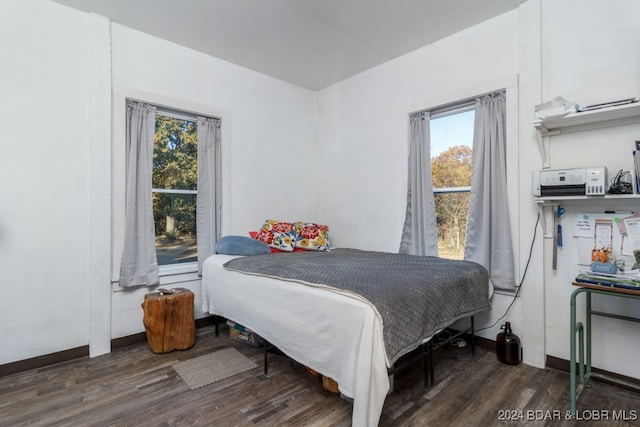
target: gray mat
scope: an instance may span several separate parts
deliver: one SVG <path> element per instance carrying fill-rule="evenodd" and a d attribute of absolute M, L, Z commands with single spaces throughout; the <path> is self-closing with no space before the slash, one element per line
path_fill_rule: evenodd
<path fill-rule="evenodd" d="M 257 368 L 257 365 L 234 348 L 227 348 L 215 352 L 184 361 L 176 363 L 172 365 L 174 369 L 190 388 L 192 390 L 211 384 L 215 382 L 252 369 Z"/>

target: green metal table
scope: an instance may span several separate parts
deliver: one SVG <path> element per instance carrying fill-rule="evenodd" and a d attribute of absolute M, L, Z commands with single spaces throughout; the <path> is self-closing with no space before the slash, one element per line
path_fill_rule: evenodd
<path fill-rule="evenodd" d="M 578 286 L 571 296 L 570 331 L 571 336 L 570 343 L 570 409 L 572 414 L 577 415 L 576 404 L 577 399 L 585 386 L 589 386 L 592 378 L 601 379 L 640 392 L 640 386 L 629 382 L 600 373 L 592 372 L 591 357 L 591 316 L 595 315 L 640 323 L 640 318 L 632 317 L 592 310 L 591 305 L 591 294 L 596 294 L 636 299 L 640 299 L 640 291 L 615 288 L 609 288 L 601 286 L 593 286 L 572 282 L 573 286 Z M 586 327 L 580 322 L 576 321 L 576 298 L 581 293 L 585 293 L 585 319 Z M 578 375 L 576 371 L 576 333 L 578 340 Z M 586 352 L 586 364 L 585 361 L 585 350 Z"/>

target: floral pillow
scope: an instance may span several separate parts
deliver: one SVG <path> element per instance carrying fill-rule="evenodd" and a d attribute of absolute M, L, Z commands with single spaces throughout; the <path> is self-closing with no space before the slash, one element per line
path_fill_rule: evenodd
<path fill-rule="evenodd" d="M 258 237 L 257 237 L 259 233 L 258 231 L 249 231 L 249 234 L 252 239 L 258 239 Z M 280 250 L 273 247 L 266 246 L 269 248 L 271 253 L 282 253 L 284 252 Z M 294 247 L 293 252 L 296 252 L 305 251 L 305 250 L 298 247 Z M 260 243 L 265 243 L 261 241 L 260 241 Z M 286 251 L 289 252 L 291 251 Z"/>
<path fill-rule="evenodd" d="M 295 247 L 307 250 L 328 251 L 330 250 L 329 243 L 329 226 L 314 223 L 294 222 L 293 225 L 296 235 Z"/>
<path fill-rule="evenodd" d="M 292 223 L 272 220 L 266 220 L 264 224 L 257 234 L 255 238 L 265 243 L 271 247 L 279 250 L 289 252 L 294 250 L 296 239 L 296 232 Z"/>

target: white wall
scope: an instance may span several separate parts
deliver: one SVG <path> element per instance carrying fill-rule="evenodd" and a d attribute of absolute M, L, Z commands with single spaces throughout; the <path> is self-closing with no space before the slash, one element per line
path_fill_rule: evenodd
<path fill-rule="evenodd" d="M 113 277 L 117 278 L 124 218 L 124 146 L 124 96 L 222 118 L 223 152 L 223 234 L 247 234 L 249 230 L 258 229 L 266 219 L 314 220 L 314 168 L 306 160 L 314 157 L 315 125 L 315 97 L 313 92 L 269 77 L 114 23 L 111 27 L 112 41 L 112 79 L 114 91 L 113 183 L 114 247 Z M 118 337 L 140 332 L 142 315 L 139 303 L 149 289 L 123 290 L 114 285 L 111 336 Z M 164 277 L 160 282 L 192 289 L 196 295 L 196 307 L 200 307 L 200 281 L 195 273 L 174 277 Z"/>
<path fill-rule="evenodd" d="M 85 345 L 89 339 L 89 287 L 89 163 L 89 81 L 88 22 L 87 15 L 44 0 L 7 0 L 0 7 L 0 139 L 0 287 L 4 295 L 0 298 L 0 317 L 2 321 L 0 364 Z"/>
<path fill-rule="evenodd" d="M 398 251 L 406 204 L 408 113 L 471 97 L 480 93 L 502 88 L 517 83 L 517 13 L 511 13 L 413 52 L 318 92 L 318 210 L 323 219 L 332 225 L 336 244 L 347 242 L 358 247 Z"/>
<path fill-rule="evenodd" d="M 110 289 L 110 254 L 118 252 L 111 239 L 123 231 L 117 198 L 122 193 L 118 154 L 123 143 L 121 96 L 147 96 L 150 101 L 166 101 L 178 108 L 192 108 L 201 113 L 222 113 L 226 141 L 224 234 L 244 234 L 259 227 L 268 216 L 286 219 L 314 219 L 314 169 L 306 159 L 313 158 L 315 135 L 315 93 L 158 39 L 47 0 L 5 0 L 0 6 L 0 105 L 2 133 L 0 163 L 0 284 L 6 296 L 0 299 L 3 344 L 0 348 L 0 365 L 91 344 L 93 356 L 109 350 L 110 339 L 143 332 L 141 303 L 147 290 L 102 292 Z M 196 274 L 182 276 L 175 285 L 193 289 L 199 300 L 200 284 Z M 113 146 L 110 145 L 111 98 L 104 96 L 104 84 L 108 84 L 113 83 Z M 103 222 L 112 217 L 111 227 Z"/>
<path fill-rule="evenodd" d="M 142 331 L 140 303 L 146 290 L 116 291 L 101 299 L 101 290 L 109 287 L 109 278 L 104 278 L 101 256 L 119 251 L 110 238 L 122 230 L 120 153 L 122 144 L 122 97 L 131 96 L 222 116 L 227 148 L 225 167 L 225 234 L 243 234 L 271 216 L 283 219 L 312 219 L 331 225 L 333 245 L 397 251 L 405 209 L 408 113 L 503 87 L 509 91 L 511 215 L 514 225 L 519 277 L 523 274 L 538 212 L 530 193 L 530 171 L 541 168 L 542 160 L 532 123 L 533 105 L 559 95 L 586 104 L 640 95 L 640 61 L 638 56 L 640 3 L 633 0 L 607 2 L 600 0 L 528 0 L 518 9 L 315 93 L 126 28 L 46 0 L 5 0 L 0 7 L 0 145 L 0 283 L 6 296 L 0 300 L 4 334 L 0 364 L 100 342 Z M 566 235 L 557 272 L 550 271 L 550 238 L 542 240 L 540 228 L 522 293 L 508 317 L 522 339 L 527 363 L 543 367 L 546 354 L 568 360 L 568 323 L 570 282 L 575 273 L 575 244 Z M 638 126 L 571 136 L 551 145 L 552 168 L 606 163 L 610 169 L 630 168 L 627 144 L 640 137 Z M 605 319 L 595 329 L 594 364 L 600 368 L 640 378 L 632 356 L 640 350 L 640 333 L 631 325 Z M 111 79 L 113 87 L 113 129 L 105 129 L 100 118 L 102 86 Z M 493 323 L 510 302 L 510 296 L 497 294 L 491 314 L 478 319 L 481 326 Z M 602 301 L 604 308 L 620 309 L 627 314 L 640 315 L 634 304 Z M 113 179 L 101 179 L 95 168 L 106 151 L 115 157 L 103 159 Z M 100 209 L 110 210 L 112 231 L 97 233 L 107 217 Z M 199 290 L 198 278 L 191 274 L 182 285 Z M 581 207 L 566 206 L 568 223 Z M 480 334 L 494 339 L 497 327 Z M 111 50 L 105 45 L 104 34 L 111 35 Z M 114 143 L 107 148 L 100 142 L 106 138 Z"/>
<path fill-rule="evenodd" d="M 585 105 L 636 96 L 640 96 L 640 27 L 637 22 L 640 15 L 640 2 L 629 0 L 610 2 L 595 0 L 585 1 L 575 0 L 553 1 L 547 0 L 542 3 L 541 29 L 542 33 L 542 93 L 544 101 L 559 95 Z M 606 210 L 640 211 L 640 201 L 626 202 L 614 201 L 607 204 L 567 203 L 561 205 L 568 210 L 562 219 L 564 235 L 564 247 L 559 250 L 558 270 L 554 272 L 547 266 L 548 281 L 545 286 L 547 355 L 569 359 L 569 314 L 570 294 L 574 290 L 570 283 L 577 270 L 576 239 L 571 236 L 571 225 L 579 212 L 602 212 Z M 554 168 L 605 165 L 612 176 L 620 169 L 633 170 L 631 155 L 635 140 L 640 140 L 640 125 L 631 125 L 553 137 L 550 146 L 550 166 Z M 593 362 L 594 366 L 640 379 L 640 368 L 636 358 L 640 351 L 640 331 L 635 323 L 595 317 L 594 323 Z M 635 301 L 610 297 L 594 297 L 594 309 L 640 317 L 640 305 Z M 547 238 L 546 249 L 550 252 L 552 242 Z M 578 308 L 583 307 L 581 296 Z"/>
<path fill-rule="evenodd" d="M 408 116 L 410 112 L 462 100 L 491 91 L 507 88 L 509 156 L 511 160 L 508 168 L 510 193 L 514 195 L 510 202 L 511 216 L 516 242 L 528 243 L 534 222 L 521 220 L 518 193 L 518 107 L 519 13 L 514 11 L 425 47 L 318 92 L 318 216 L 332 227 L 333 243 L 337 245 L 394 252 L 398 250 L 405 215 L 408 154 Z M 480 327 L 488 326 L 496 320 L 511 300 L 511 296 L 495 294 L 491 313 L 476 316 Z M 521 330 L 520 313 L 516 308 L 509 317 L 516 331 Z M 480 334 L 494 340 L 500 324 Z M 534 215 L 534 206 L 529 206 L 530 216 Z M 520 223 L 525 233 L 520 237 Z M 538 365 L 543 363 L 539 356 Z"/>
<path fill-rule="evenodd" d="M 510 126 L 516 126 L 511 135 L 509 171 L 511 184 L 510 196 L 520 278 L 524 271 L 534 231 L 537 236 L 530 265 L 520 297 L 504 320 L 510 320 L 523 342 L 525 363 L 544 367 L 546 354 L 569 360 L 569 296 L 573 289 L 570 283 L 576 272 L 576 256 L 571 237 L 561 252 L 558 272 L 550 272 L 550 238 L 542 239 L 542 228 L 535 226 L 538 209 L 532 201 L 530 171 L 542 168 L 542 157 L 533 125 L 533 106 L 559 95 L 587 104 L 640 95 L 640 62 L 637 55 L 640 36 L 637 20 L 640 4 L 631 0 L 612 3 L 597 0 L 529 0 L 513 11 L 322 90 L 318 94 L 318 216 L 331 225 L 335 244 L 395 252 L 398 247 L 404 218 L 407 167 L 407 116 L 412 111 L 435 106 L 516 83 L 511 92 Z M 564 167 L 606 164 L 612 170 L 629 169 L 631 144 L 640 134 L 637 126 L 598 131 L 586 136 L 575 136 L 552 146 L 552 167 Z M 606 320 L 594 329 L 594 366 L 629 376 L 640 377 L 639 366 L 632 361 L 640 346 L 640 334 L 633 324 Z M 489 316 L 480 316 L 480 327 L 494 323 L 511 300 L 510 296 L 497 294 Z M 613 301 L 602 304 L 626 313 L 640 315 L 640 310 L 630 304 Z M 494 340 L 497 331 L 495 327 L 479 334 Z M 570 223 L 574 214 L 569 208 L 565 221 Z"/>

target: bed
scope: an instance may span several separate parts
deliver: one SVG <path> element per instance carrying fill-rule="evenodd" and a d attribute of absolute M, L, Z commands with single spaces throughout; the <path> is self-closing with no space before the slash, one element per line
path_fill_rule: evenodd
<path fill-rule="evenodd" d="M 341 394 L 353 399 L 353 426 L 377 426 L 387 392 L 390 387 L 388 371 L 398 359 L 431 339 L 434 334 L 461 319 L 475 315 L 490 308 L 491 287 L 486 270 L 476 263 L 352 249 L 333 249 L 327 252 L 304 252 L 256 255 L 248 257 L 218 254 L 208 258 L 203 265 L 203 311 L 229 319 L 251 329 L 291 358 L 337 381 Z"/>

